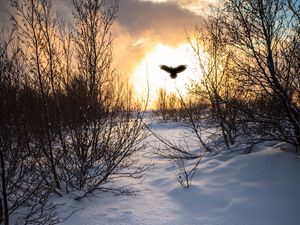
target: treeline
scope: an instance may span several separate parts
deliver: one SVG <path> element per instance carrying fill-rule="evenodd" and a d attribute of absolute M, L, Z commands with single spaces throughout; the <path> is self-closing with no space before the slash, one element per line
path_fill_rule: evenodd
<path fill-rule="evenodd" d="M 130 91 L 112 66 L 112 39 L 110 31 L 118 10 L 118 1 L 90 0 L 85 1 L 73 0 L 73 13 L 72 24 L 66 24 L 58 20 L 52 6 L 52 0 L 12 0 L 13 13 L 11 30 L 4 27 L 1 31 L 0 50 L 0 173 L 1 178 L 0 189 L 0 223 L 5 225 L 14 224 L 56 224 L 61 222 L 59 211 L 49 198 L 52 195 L 61 195 L 68 193 L 78 200 L 91 194 L 96 190 L 120 193 L 129 191 L 122 186 L 112 185 L 112 181 L 124 177 L 138 177 L 143 170 L 132 158 L 133 154 L 142 147 L 140 143 L 143 138 L 141 117 L 139 113 L 131 113 L 134 109 Z"/>
<path fill-rule="evenodd" d="M 213 121 L 219 129 L 224 144 L 229 148 L 241 137 L 248 139 L 253 142 L 264 140 L 278 140 L 290 143 L 298 149 L 300 148 L 300 5 L 296 0 L 223 0 L 218 8 L 212 8 L 211 13 L 204 25 L 197 27 L 195 34 L 188 38 L 198 60 L 201 71 L 201 81 L 193 83 L 190 89 L 190 95 L 186 97 L 177 97 L 177 101 L 181 102 L 181 107 L 167 107 L 170 98 L 161 91 L 158 105 L 159 111 L 166 118 L 173 118 L 175 108 L 178 115 L 194 124 L 202 119 Z"/>

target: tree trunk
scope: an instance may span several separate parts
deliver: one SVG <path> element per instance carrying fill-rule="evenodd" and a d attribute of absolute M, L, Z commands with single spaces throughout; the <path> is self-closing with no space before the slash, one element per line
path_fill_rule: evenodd
<path fill-rule="evenodd" d="M 4 216 L 4 225 L 9 225 L 9 219 L 8 204 L 6 187 L 7 185 L 6 186 L 5 168 L 3 152 L 3 149 L 0 149 L 0 160 L 1 174 L 2 190 L 3 204 L 3 208 L 2 207 L 2 200 L 1 202 L 1 219 L 3 223 L 3 214 Z M 3 212 L 2 214 L 3 210 L 4 207 L 4 214 Z"/>

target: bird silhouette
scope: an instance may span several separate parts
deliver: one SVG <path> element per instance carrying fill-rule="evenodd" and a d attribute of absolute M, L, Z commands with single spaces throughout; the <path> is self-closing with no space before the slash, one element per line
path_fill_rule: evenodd
<path fill-rule="evenodd" d="M 176 67 L 172 68 L 174 67 L 170 67 L 165 65 L 160 65 L 160 68 L 165 71 L 169 73 L 171 78 L 174 79 L 176 78 L 178 73 L 182 72 L 188 67 L 185 65 L 180 65 Z"/>

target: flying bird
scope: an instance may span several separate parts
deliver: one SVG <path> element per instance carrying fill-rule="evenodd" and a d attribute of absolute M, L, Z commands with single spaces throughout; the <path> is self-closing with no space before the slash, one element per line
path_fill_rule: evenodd
<path fill-rule="evenodd" d="M 160 65 L 160 68 L 165 71 L 169 73 L 170 73 L 170 77 L 173 79 L 175 79 L 176 78 L 178 73 L 182 72 L 188 67 L 185 65 L 180 65 L 176 67 L 175 68 L 164 65 Z"/>

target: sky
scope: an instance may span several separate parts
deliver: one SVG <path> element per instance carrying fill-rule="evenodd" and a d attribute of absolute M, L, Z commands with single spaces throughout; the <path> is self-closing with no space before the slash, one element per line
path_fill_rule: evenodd
<path fill-rule="evenodd" d="M 184 31 L 193 29 L 196 24 L 200 22 L 200 18 L 201 16 L 190 10 L 181 7 L 180 1 L 156 2 L 133 0 L 122 0 L 120 3 L 120 7 L 118 17 L 114 29 L 116 29 L 115 52 L 118 54 L 115 59 L 125 70 L 130 72 L 141 59 L 152 49 L 158 44 L 163 44 L 175 47 L 186 40 L 187 33 Z M 129 64 L 123 65 L 124 58 L 133 60 Z M 120 48 L 123 48 L 127 50 L 123 52 Z"/>
<path fill-rule="evenodd" d="M 174 48 L 181 45 L 186 42 L 187 35 L 194 30 L 195 26 L 201 24 L 203 16 L 207 10 L 210 4 L 217 0 L 119 0 L 119 9 L 116 20 L 112 28 L 112 32 L 114 39 L 114 64 L 123 76 L 131 77 L 137 67 L 157 46 L 162 45 Z M 53 0 L 54 9 L 59 11 L 59 14 L 65 17 L 71 16 L 72 10 L 72 5 L 71 0 Z M 10 6 L 9 0 L 0 0 L 0 20 L 1 25 L 9 23 L 9 17 L 7 11 Z"/>

